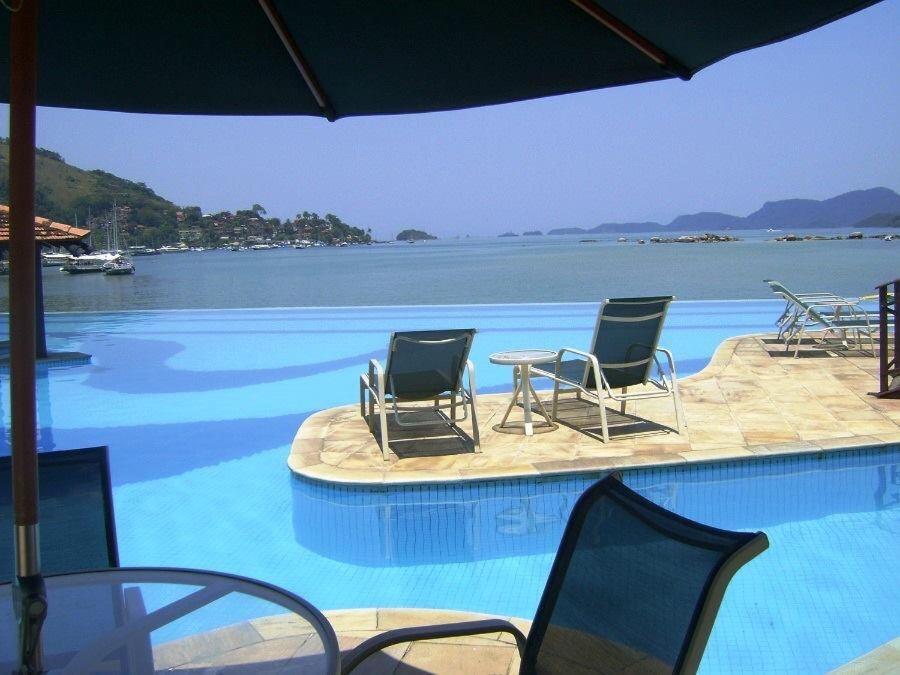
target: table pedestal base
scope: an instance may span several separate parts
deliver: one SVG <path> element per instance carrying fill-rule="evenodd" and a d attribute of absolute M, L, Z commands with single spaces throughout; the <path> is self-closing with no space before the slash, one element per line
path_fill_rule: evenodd
<path fill-rule="evenodd" d="M 513 370 L 514 388 L 510 402 L 500 423 L 492 427 L 496 431 L 504 433 L 522 434 L 528 436 L 555 430 L 558 426 L 551 418 L 531 384 L 529 363 L 515 366 Z M 521 396 L 524 413 L 524 421 L 509 423 L 507 419 Z M 544 421 L 534 423 L 532 416 L 533 411 L 543 417 Z M 536 403 L 537 409 L 532 411 L 531 399 Z"/>

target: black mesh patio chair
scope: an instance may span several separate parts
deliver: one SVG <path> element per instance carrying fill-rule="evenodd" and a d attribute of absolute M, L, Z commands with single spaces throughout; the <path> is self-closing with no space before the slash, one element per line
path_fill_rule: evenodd
<path fill-rule="evenodd" d="M 611 476 L 590 487 L 577 502 L 570 517 L 528 637 L 507 620 L 497 619 L 391 630 L 365 641 L 342 657 L 343 673 L 349 673 L 369 656 L 389 646 L 410 641 L 499 632 L 513 634 L 522 660 L 519 673 L 693 673 L 698 667 L 727 586 L 736 571 L 769 546 L 765 534 L 724 531 L 691 521 L 648 501 Z"/>
<path fill-rule="evenodd" d="M 480 451 L 480 445 L 476 411 L 476 393 L 474 367 L 468 357 L 476 330 L 471 329 L 394 332 L 391 336 L 387 360 L 384 367 L 375 359 L 370 360 L 368 372 L 360 375 L 360 414 L 368 420 L 369 431 L 374 432 L 376 403 L 380 420 L 380 438 L 383 458 L 388 461 L 389 453 L 387 413 L 389 405 L 399 427 L 415 427 L 445 424 L 453 428 L 458 422 L 468 419 L 467 407 L 471 412 L 474 447 L 476 452 Z M 462 417 L 457 418 L 457 408 L 462 406 Z M 429 402 L 429 406 L 407 404 Z M 468 387 L 464 384 L 464 371 L 467 375 Z"/>
<path fill-rule="evenodd" d="M 590 352 L 568 347 L 559 350 L 553 372 L 534 366 L 531 374 L 552 379 L 554 386 L 551 415 L 554 420 L 558 420 L 559 391 L 575 391 L 579 400 L 584 396 L 599 406 L 602 436 L 604 443 L 610 440 L 605 404 L 606 397 L 619 403 L 623 415 L 628 401 L 671 396 L 674 402 L 677 432 L 681 434 L 686 426 L 677 384 L 674 361 L 671 351 L 658 346 L 669 304 L 675 299 L 672 295 L 651 297 L 606 299 L 601 306 L 595 327 Z M 661 366 L 658 354 L 662 354 L 667 361 L 668 375 Z M 640 387 L 639 391 L 628 393 L 628 387 Z"/>
<path fill-rule="evenodd" d="M 81 572 L 119 566 L 119 560 L 107 447 L 80 449 L 38 453 L 41 569 L 43 575 Z M 74 596 L 69 601 L 78 604 L 83 611 L 89 606 L 97 610 L 91 612 L 95 619 L 84 631 L 96 631 L 98 635 L 123 621 L 123 617 L 132 620 L 145 614 L 144 601 L 138 588 L 117 588 L 111 594 Z M 11 582 L 15 577 L 10 456 L 0 457 L 0 566 L 3 576 L 0 582 Z M 153 672 L 149 634 L 132 638 L 127 647 L 117 651 L 107 663 L 110 672 Z M 71 653 L 44 653 L 44 665 L 49 670 L 62 667 L 70 659 Z M 11 664 L 2 662 L 0 669 L 10 673 Z"/>
<path fill-rule="evenodd" d="M 43 573 L 50 574 L 115 567 L 119 565 L 107 447 L 97 447 L 82 449 L 38 453 L 39 479 L 39 505 L 41 520 L 41 560 Z M 0 575 L 0 581 L 11 581 L 14 575 L 13 511 L 11 492 L 11 467 L 10 456 L 0 457 Z"/>

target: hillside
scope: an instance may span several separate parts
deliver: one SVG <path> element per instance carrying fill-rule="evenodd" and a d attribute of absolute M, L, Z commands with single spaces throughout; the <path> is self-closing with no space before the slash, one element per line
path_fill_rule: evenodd
<path fill-rule="evenodd" d="M 159 227 L 167 223 L 174 227 L 178 208 L 175 204 L 155 194 L 153 190 L 142 183 L 130 181 L 100 170 L 87 171 L 68 164 L 58 153 L 38 148 L 36 159 L 36 213 L 56 221 L 74 224 L 76 218 L 81 225 L 87 223 L 89 216 L 99 216 L 111 210 L 114 201 L 130 206 L 132 222 L 142 225 Z M 8 203 L 8 164 L 9 150 L 8 139 L 0 138 L 0 203 Z"/>
<path fill-rule="evenodd" d="M 116 219 L 122 245 L 144 245 L 152 247 L 180 242 L 202 246 L 219 246 L 228 242 L 255 243 L 270 240 L 304 239 L 330 245 L 342 243 L 367 243 L 371 241 L 370 232 L 347 224 L 334 214 L 318 215 L 303 210 L 292 219 L 267 218 L 265 209 L 257 203 L 245 210 L 204 215 L 198 206 L 179 206 L 158 195 L 144 183 L 131 181 L 100 170 L 84 170 L 69 164 L 57 153 L 44 149 L 36 149 L 36 214 L 57 221 L 89 228 L 95 233 L 94 246 L 104 246 L 107 225 L 111 222 L 113 204 L 117 206 Z M 9 140 L 0 137 L 0 204 L 9 202 L 8 170 Z"/>

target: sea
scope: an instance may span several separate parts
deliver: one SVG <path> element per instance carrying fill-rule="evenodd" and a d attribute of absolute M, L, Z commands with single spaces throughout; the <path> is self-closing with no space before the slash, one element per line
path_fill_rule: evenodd
<path fill-rule="evenodd" d="M 217 250 L 166 254 L 134 258 L 137 270 L 134 276 L 70 275 L 55 268 L 42 268 L 46 311 L 112 311 L 158 309 L 485 304 L 568 302 L 597 302 L 605 298 L 650 295 L 673 295 L 680 300 L 752 299 L 772 297 L 763 280 L 771 277 L 802 291 L 828 291 L 853 298 L 873 293 L 876 285 L 897 277 L 900 270 L 900 235 L 890 242 L 881 239 L 775 242 L 776 232 L 734 231 L 741 241 L 721 243 L 649 243 L 650 237 L 666 233 L 629 234 L 627 243 L 617 242 L 618 235 L 577 235 L 459 238 L 410 243 L 398 242 L 361 246 L 233 251 Z M 0 281 L 0 312 L 8 309 L 8 284 Z M 849 230 L 815 230 L 814 235 L 847 235 Z"/>

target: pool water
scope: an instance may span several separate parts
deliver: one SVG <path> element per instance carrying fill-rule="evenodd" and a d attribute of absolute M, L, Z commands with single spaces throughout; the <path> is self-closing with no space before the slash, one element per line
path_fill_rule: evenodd
<path fill-rule="evenodd" d="M 454 486 L 378 490 L 331 487 L 294 478 L 285 465 L 291 441 L 301 422 L 314 411 L 355 400 L 358 375 L 370 357 L 383 358 L 391 330 L 473 326 L 479 330 L 473 349 L 479 392 L 509 391 L 509 369 L 489 364 L 488 354 L 508 348 L 588 346 L 598 305 L 580 304 L 379 308 L 375 307 L 49 314 L 47 324 L 51 349 L 92 353 L 90 365 L 41 367 L 38 380 L 39 444 L 44 449 L 109 445 L 120 553 L 122 565 L 166 565 L 213 569 L 259 578 L 295 591 L 323 609 L 375 606 L 443 607 L 531 617 L 570 508 L 594 476 L 544 481 L 503 481 Z M 832 467 L 830 461 L 791 470 L 769 462 L 745 476 L 732 467 L 700 473 L 632 472 L 626 480 L 668 507 L 717 526 L 766 530 L 773 548 L 741 572 L 732 584 L 704 661 L 707 672 L 770 670 L 818 672 L 843 663 L 899 634 L 898 620 L 898 455 L 894 449 L 853 467 Z M 673 303 L 661 344 L 675 351 L 679 377 L 700 371 L 723 338 L 769 330 L 782 307 L 771 301 Z M 8 387 L 1 388 L 0 407 L 8 430 Z M 0 435 L 1 451 L 8 453 L 8 433 Z M 882 483 L 880 502 L 873 498 Z"/>

